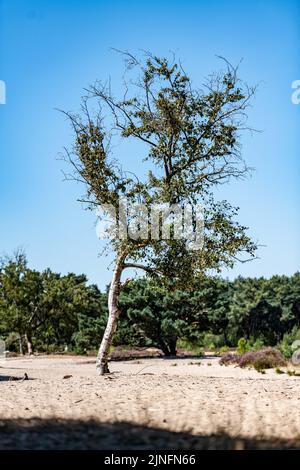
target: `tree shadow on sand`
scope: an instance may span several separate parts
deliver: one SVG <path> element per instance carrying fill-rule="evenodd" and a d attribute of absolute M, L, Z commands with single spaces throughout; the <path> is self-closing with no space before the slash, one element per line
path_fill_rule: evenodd
<path fill-rule="evenodd" d="M 207 436 L 195 435 L 185 432 L 173 432 L 166 430 L 124 422 L 110 423 L 101 423 L 94 421 L 23 419 L 17 420 L 0 420 L 0 450 L 20 450 L 24 449 L 33 450 L 175 450 L 217 450 L 221 449 L 232 450 L 265 449 L 300 449 L 300 438 L 296 440 L 275 440 L 234 438 L 225 433 Z"/>

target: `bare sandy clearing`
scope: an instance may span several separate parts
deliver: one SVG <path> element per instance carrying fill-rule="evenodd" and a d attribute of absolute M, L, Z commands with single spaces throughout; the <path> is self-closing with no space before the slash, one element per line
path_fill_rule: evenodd
<path fill-rule="evenodd" d="M 128 422 L 169 431 L 186 432 L 196 435 L 210 435 L 224 432 L 231 437 L 277 439 L 298 439 L 300 435 L 300 378 L 277 374 L 273 371 L 268 371 L 263 375 L 251 370 L 245 370 L 232 366 L 220 366 L 217 359 L 152 359 L 111 363 L 112 374 L 104 377 L 96 376 L 93 358 L 68 357 L 37 357 L 2 361 L 0 371 L 0 412 L 1 420 L 22 419 L 57 419 L 86 421 L 91 420 L 103 423 Z M 10 376 L 22 378 L 26 371 L 30 380 L 9 380 Z"/>

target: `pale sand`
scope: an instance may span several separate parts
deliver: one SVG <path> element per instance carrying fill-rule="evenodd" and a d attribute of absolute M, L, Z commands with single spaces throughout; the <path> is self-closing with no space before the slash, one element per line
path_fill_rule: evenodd
<path fill-rule="evenodd" d="M 103 377 L 97 377 L 93 358 L 53 357 L 13 358 L 0 361 L 0 420 L 41 418 L 39 419 L 92 420 L 103 423 L 128 422 L 165 430 L 190 433 L 194 435 L 208 435 L 222 433 L 235 437 L 262 439 L 300 439 L 300 377 L 276 374 L 274 370 L 269 370 L 263 375 L 253 370 L 245 370 L 232 366 L 219 366 L 217 358 L 193 359 L 145 359 L 110 363 L 111 374 Z M 9 377 L 22 377 L 26 371 L 30 380 L 8 380 Z M 62 378 L 69 374 L 70 378 Z"/>

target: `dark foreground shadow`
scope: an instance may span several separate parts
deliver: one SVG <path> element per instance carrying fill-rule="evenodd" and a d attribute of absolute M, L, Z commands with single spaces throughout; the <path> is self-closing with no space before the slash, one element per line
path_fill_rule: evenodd
<path fill-rule="evenodd" d="M 180 433 L 122 422 L 116 423 L 102 423 L 91 421 L 24 419 L 20 420 L 0 420 L 0 450 L 137 450 L 242 450 L 257 449 L 261 450 L 270 449 L 300 449 L 300 438 L 294 441 L 282 440 L 262 440 L 233 438 L 225 434 L 220 434 L 208 436 L 197 436 L 184 432 Z"/>

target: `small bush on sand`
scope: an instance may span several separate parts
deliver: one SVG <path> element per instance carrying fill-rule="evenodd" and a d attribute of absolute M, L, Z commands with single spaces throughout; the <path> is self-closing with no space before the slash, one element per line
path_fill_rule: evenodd
<path fill-rule="evenodd" d="M 249 350 L 248 345 L 248 343 L 246 339 L 242 337 L 242 338 L 239 339 L 237 346 L 237 351 L 239 354 L 243 354 L 247 352 Z"/>
<path fill-rule="evenodd" d="M 286 365 L 286 362 L 281 352 L 273 348 L 266 348 L 259 351 L 250 351 L 243 354 L 239 354 L 227 353 L 222 356 L 220 360 L 220 365 L 237 364 L 242 368 L 249 367 L 254 367 L 257 371 L 261 371 L 265 369 L 276 368 Z"/>
<path fill-rule="evenodd" d="M 223 354 L 222 355 L 220 361 L 219 360 L 220 365 L 224 365 L 237 364 L 239 360 L 240 356 L 240 355 L 234 353 L 228 352 Z"/>
<path fill-rule="evenodd" d="M 259 351 L 251 351 L 246 353 L 241 356 L 239 362 L 239 366 L 243 368 L 246 367 L 253 367 L 257 370 L 261 371 L 261 370 L 273 368 L 283 366 L 287 364 L 281 352 L 273 348 L 267 348 Z"/>

